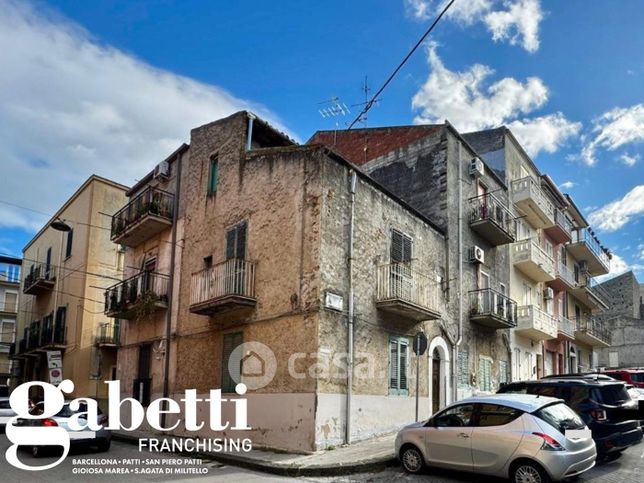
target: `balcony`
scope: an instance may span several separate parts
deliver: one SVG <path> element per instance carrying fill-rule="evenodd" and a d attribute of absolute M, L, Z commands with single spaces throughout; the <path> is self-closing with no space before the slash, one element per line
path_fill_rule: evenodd
<path fill-rule="evenodd" d="M 555 279 L 554 261 L 552 257 L 545 252 L 533 239 L 527 239 L 513 243 L 511 252 L 512 256 L 512 263 L 522 272 L 531 279 L 537 282 L 547 282 Z"/>
<path fill-rule="evenodd" d="M 64 349 L 66 346 L 66 326 L 65 321 L 53 322 L 53 318 L 50 317 L 49 319 L 45 318 L 40 337 L 40 343 L 37 349 L 46 350 Z"/>
<path fill-rule="evenodd" d="M 545 231 L 550 238 L 557 244 L 570 242 L 572 238 L 573 226 L 572 222 L 567 217 L 563 211 L 559 209 L 555 209 L 555 214 L 554 218 L 555 224 L 545 229 Z"/>
<path fill-rule="evenodd" d="M 590 275 L 580 274 L 576 286 L 571 289 L 571 293 L 584 305 L 591 310 L 596 309 L 602 309 L 606 310 L 609 308 L 608 303 L 610 296 L 603 288 L 594 282 Z"/>
<path fill-rule="evenodd" d="M 123 208 L 112 217 L 111 230 L 111 240 L 115 243 L 130 247 L 135 247 L 171 226 L 173 221 L 174 195 L 156 188 L 149 187 L 136 196 Z"/>
<path fill-rule="evenodd" d="M 470 319 L 474 322 L 495 329 L 499 329 L 512 328 L 516 326 L 516 317 L 517 305 L 515 301 L 497 291 L 488 288 L 470 292 Z"/>
<path fill-rule="evenodd" d="M 517 325 L 515 331 L 517 334 L 525 336 L 535 341 L 541 341 L 558 338 L 558 323 L 555 317 L 545 312 L 533 305 L 526 305 L 518 308 Z"/>
<path fill-rule="evenodd" d="M 576 260 L 586 263 L 586 270 L 590 276 L 594 276 L 603 275 L 609 273 L 610 265 L 610 258 L 604 250 L 599 241 L 587 228 L 573 231 L 572 240 L 567 246 L 568 250 Z"/>
<path fill-rule="evenodd" d="M 40 295 L 51 291 L 55 285 L 55 277 L 52 264 L 38 263 L 33 265 L 24 280 L 23 293 L 31 295 Z"/>
<path fill-rule="evenodd" d="M 577 288 L 577 283 L 575 280 L 575 276 L 574 272 L 560 261 L 556 261 L 555 264 L 555 279 L 548 282 L 548 285 L 552 287 L 556 291 L 568 290 L 572 290 Z"/>
<path fill-rule="evenodd" d="M 574 340 L 575 336 L 575 323 L 563 316 L 561 314 L 558 318 L 558 338 L 563 339 L 570 340 Z"/>
<path fill-rule="evenodd" d="M 588 318 L 578 320 L 576 325 L 575 338 L 580 341 L 593 347 L 609 347 L 611 340 L 610 333 L 608 329 L 604 324 L 593 317 L 586 317 Z"/>
<path fill-rule="evenodd" d="M 117 348 L 120 343 L 120 326 L 114 323 L 104 323 L 99 326 L 96 336 L 94 341 L 95 345 L 101 348 Z"/>
<path fill-rule="evenodd" d="M 158 310 L 167 308 L 169 275 L 154 272 L 144 271 L 111 287 L 105 293 L 105 314 L 110 317 L 133 320 L 148 316 Z"/>
<path fill-rule="evenodd" d="M 255 275 L 256 267 L 254 262 L 241 259 L 230 259 L 226 261 L 192 274 L 191 289 L 190 312 L 202 315 L 213 315 L 218 313 L 252 309 L 256 305 L 255 286 Z"/>
<path fill-rule="evenodd" d="M 440 283 L 428 276 L 413 269 L 409 263 L 392 263 L 377 267 L 376 305 L 378 309 L 405 320 L 414 322 L 439 319 L 441 315 L 439 308 L 440 292 Z"/>
<path fill-rule="evenodd" d="M 536 228 L 546 228 L 555 225 L 555 208 L 541 189 L 540 185 L 530 176 L 512 181 L 512 189 L 513 201 L 515 205 L 525 216 L 530 225 Z"/>
<path fill-rule="evenodd" d="M 496 246 L 512 243 L 515 239 L 515 227 L 514 218 L 506 206 L 490 193 L 469 199 L 470 209 L 470 227 L 494 246 Z"/>

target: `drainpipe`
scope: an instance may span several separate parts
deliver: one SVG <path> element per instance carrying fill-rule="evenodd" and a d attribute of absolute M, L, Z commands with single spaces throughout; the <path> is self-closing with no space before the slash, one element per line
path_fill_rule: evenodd
<path fill-rule="evenodd" d="M 248 127 L 247 131 L 246 150 L 250 151 L 252 147 L 252 140 L 253 128 L 254 120 L 256 117 L 255 115 L 249 112 L 248 115 Z"/>
<path fill-rule="evenodd" d="M 169 386 L 170 354 L 171 324 L 172 318 L 173 300 L 175 265 L 177 237 L 177 225 L 179 206 L 181 182 L 182 162 L 181 154 L 179 154 L 176 161 L 177 167 L 174 204 L 173 211 L 171 245 L 170 272 L 168 283 L 168 304 L 166 313 L 165 350 L 164 367 L 163 398 L 169 398 Z M 161 412 L 161 426 L 165 428 L 166 416 L 166 412 Z"/>
<path fill-rule="evenodd" d="M 347 335 L 347 348 L 348 352 L 347 363 L 347 382 L 345 426 L 345 444 L 351 444 L 351 403 L 352 391 L 353 369 L 353 339 L 354 317 L 354 300 L 353 277 L 354 221 L 355 213 L 355 195 L 356 191 L 357 175 L 355 171 L 351 169 L 350 174 L 350 212 L 349 233 L 348 248 L 348 274 L 349 288 Z"/>
<path fill-rule="evenodd" d="M 457 393 L 458 385 L 457 375 L 458 361 L 458 348 L 462 341 L 462 334 L 463 324 L 462 319 L 463 291 L 463 248 L 462 231 L 463 227 L 462 184 L 462 171 L 461 148 L 461 143 L 458 142 L 457 160 L 458 168 L 458 231 L 457 235 L 458 251 L 458 311 L 457 315 L 458 321 L 458 327 L 457 338 L 453 347 L 452 385 L 453 401 L 456 401 L 458 397 Z"/>

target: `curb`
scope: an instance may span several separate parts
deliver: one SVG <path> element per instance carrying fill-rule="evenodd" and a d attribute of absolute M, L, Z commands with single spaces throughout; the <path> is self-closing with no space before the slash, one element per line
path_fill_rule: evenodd
<path fill-rule="evenodd" d="M 340 476 L 373 471 L 380 471 L 396 464 L 395 456 L 367 460 L 357 461 L 347 465 L 339 464 L 332 466 L 309 466 L 277 465 L 242 456 L 222 453 L 182 452 L 178 454 L 197 456 L 224 464 L 242 467 L 248 469 L 282 476 L 295 477 L 328 476 Z M 138 445 L 139 437 L 113 433 L 112 439 L 129 444 Z"/>

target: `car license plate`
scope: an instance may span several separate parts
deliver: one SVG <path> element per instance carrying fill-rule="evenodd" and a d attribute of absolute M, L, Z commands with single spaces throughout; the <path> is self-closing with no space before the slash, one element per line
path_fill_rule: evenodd
<path fill-rule="evenodd" d="M 74 432 L 69 432 L 69 436 L 71 440 L 88 439 L 95 439 L 96 437 L 96 432 L 92 431 L 76 431 Z"/>

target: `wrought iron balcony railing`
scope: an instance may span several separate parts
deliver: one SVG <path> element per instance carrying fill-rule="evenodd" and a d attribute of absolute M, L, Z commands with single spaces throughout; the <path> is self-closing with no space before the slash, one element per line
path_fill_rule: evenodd
<path fill-rule="evenodd" d="M 169 275 L 147 271 L 143 271 L 107 289 L 105 293 L 105 312 L 107 316 L 118 318 L 136 318 L 143 315 L 147 315 L 157 308 L 167 307 Z"/>
<path fill-rule="evenodd" d="M 194 313 L 209 315 L 219 311 L 230 310 L 236 307 L 249 306 L 254 306 L 256 302 L 255 287 L 255 280 L 256 264 L 252 261 L 241 259 L 230 259 L 195 273 L 192 275 L 191 286 L 190 310 Z"/>
<path fill-rule="evenodd" d="M 517 308 L 517 303 L 512 299 L 493 289 L 488 288 L 472 291 L 470 293 L 470 314 L 473 320 L 481 319 L 486 321 L 489 326 L 492 319 L 497 320 L 501 323 L 497 328 L 507 328 L 516 326 Z"/>
<path fill-rule="evenodd" d="M 111 228 L 111 241 L 129 246 L 135 246 L 142 241 L 151 237 L 172 223 L 174 206 L 174 195 L 170 193 L 154 187 L 148 187 L 136 196 L 112 217 Z"/>

